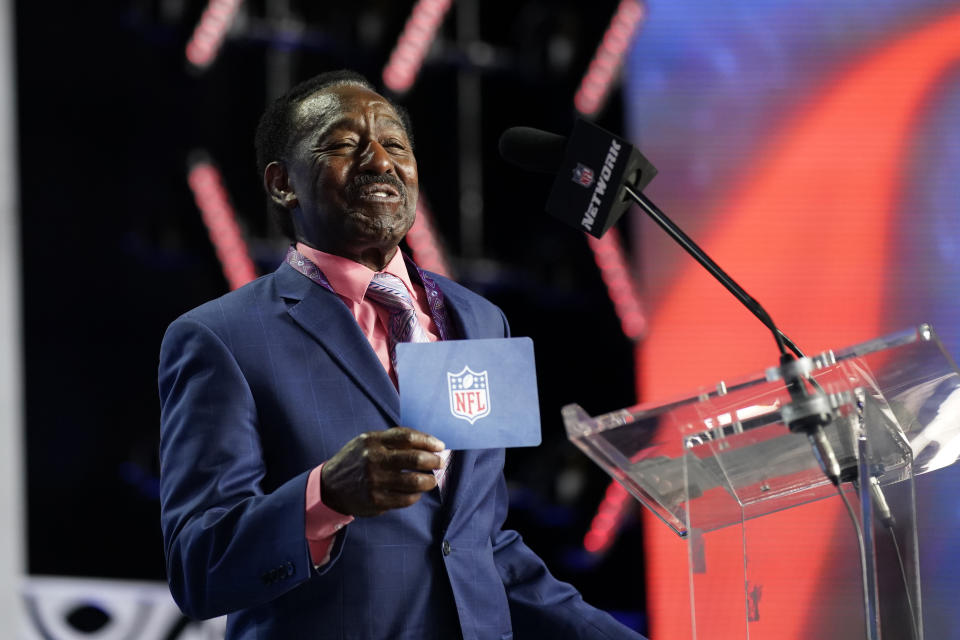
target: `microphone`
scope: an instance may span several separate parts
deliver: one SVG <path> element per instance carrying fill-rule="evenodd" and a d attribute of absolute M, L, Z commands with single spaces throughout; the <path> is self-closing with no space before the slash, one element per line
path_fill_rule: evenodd
<path fill-rule="evenodd" d="M 507 161 L 524 170 L 557 174 L 546 207 L 547 211 L 570 226 L 600 238 L 633 203 L 637 204 L 667 233 L 773 332 L 781 354 L 785 353 L 785 345 L 802 358 L 802 351 L 778 329 L 762 306 L 728 275 L 662 211 L 641 192 L 657 174 L 657 169 L 629 142 L 586 120 L 578 119 L 569 138 L 530 127 L 513 127 L 506 130 L 499 140 L 500 155 Z"/>
<path fill-rule="evenodd" d="M 562 164 L 567 138 L 557 134 L 530 127 L 519 126 L 507 129 L 501 136 L 499 142 L 499 151 L 502 158 L 522 169 L 533 172 L 554 174 L 558 172 Z"/>
<path fill-rule="evenodd" d="M 586 120 L 578 119 L 569 140 L 559 135 L 527 127 L 515 127 L 504 131 L 498 143 L 503 159 L 523 169 L 557 174 L 546 207 L 548 212 L 573 227 L 600 238 L 634 202 L 712 275 L 771 331 L 781 354 L 780 361 L 792 402 L 784 411 L 784 421 L 791 431 L 807 434 L 822 469 L 831 482 L 839 486 L 842 471 L 823 429 L 833 418 L 830 409 L 821 410 L 827 396 L 813 378 L 806 379 L 789 365 L 795 360 L 786 347 L 803 359 L 803 353 L 774 323 L 768 312 L 714 261 L 641 191 L 657 174 L 656 168 L 629 142 Z M 812 396 L 806 391 L 806 383 L 815 388 Z"/>
<path fill-rule="evenodd" d="M 557 174 L 546 207 L 547 212 L 574 228 L 600 238 L 625 213 L 632 203 L 626 189 L 628 185 L 639 191 L 647 185 L 657 173 L 656 168 L 629 142 L 583 119 L 578 119 L 569 138 L 556 134 L 528 127 L 514 127 L 506 130 L 498 141 L 501 157 L 520 168 L 528 171 Z"/>

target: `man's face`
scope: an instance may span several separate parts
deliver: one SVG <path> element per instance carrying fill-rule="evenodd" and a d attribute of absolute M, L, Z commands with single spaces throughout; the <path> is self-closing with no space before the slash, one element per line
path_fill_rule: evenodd
<path fill-rule="evenodd" d="M 294 115 L 294 137 L 286 163 L 290 187 L 296 196 L 297 205 L 292 212 L 298 239 L 320 250 L 350 258 L 379 270 L 392 257 L 397 245 L 413 224 L 418 194 L 417 165 L 408 136 L 398 115 L 388 101 L 376 93 L 358 85 L 347 84 L 326 88 L 304 100 Z"/>

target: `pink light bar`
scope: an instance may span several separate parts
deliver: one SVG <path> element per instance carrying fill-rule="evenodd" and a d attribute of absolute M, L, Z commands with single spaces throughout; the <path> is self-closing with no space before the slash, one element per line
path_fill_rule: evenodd
<path fill-rule="evenodd" d="M 622 61 L 641 22 L 646 17 L 646 7 L 638 0 L 621 0 L 619 5 L 587 71 L 574 97 L 574 106 L 581 115 L 588 116 L 595 115 L 603 106 L 609 91 L 621 67 Z"/>
<path fill-rule="evenodd" d="M 583 546 L 590 553 L 601 553 L 607 550 L 613 542 L 617 530 L 627 510 L 632 504 L 629 493 L 618 482 L 612 482 L 608 487 L 593 519 L 589 530 L 583 539 Z"/>
<path fill-rule="evenodd" d="M 616 228 L 612 228 L 599 239 L 585 234 L 604 282 L 625 336 L 633 340 L 641 339 L 646 329 L 647 322 L 636 286 L 629 270 L 627 261 L 621 246 L 619 233 Z"/>
<path fill-rule="evenodd" d="M 193 192 L 196 203 L 202 214 L 202 218 L 222 267 L 224 275 L 231 289 L 235 289 L 257 278 L 255 267 L 249 255 L 246 244 L 225 190 L 218 169 L 208 162 L 202 161 L 192 165 L 188 174 L 188 184 Z"/>
<path fill-rule="evenodd" d="M 440 25 L 451 5 L 453 0 L 419 0 L 413 10 L 383 71 L 382 78 L 386 87 L 397 93 L 406 92 L 413 84 L 425 57 Z"/>
<path fill-rule="evenodd" d="M 235 17 L 242 0 L 210 0 L 199 21 L 186 47 L 186 57 L 191 64 L 199 68 L 205 68 L 211 64 L 217 55 L 227 32 Z"/>
<path fill-rule="evenodd" d="M 432 215 L 425 205 L 422 194 L 417 204 L 416 217 L 414 224 L 406 236 L 406 241 L 412 253 L 414 261 L 424 269 L 450 278 L 451 272 L 438 239 L 432 220 Z"/>
<path fill-rule="evenodd" d="M 616 228 L 611 228 L 599 239 L 585 234 L 616 312 L 620 320 L 623 333 L 634 341 L 640 339 L 646 331 L 647 324 L 636 285 L 628 268 L 628 263 L 621 246 L 619 233 Z M 626 490 L 614 480 L 609 485 L 583 540 L 583 546 L 589 553 L 604 553 L 612 544 L 626 511 L 632 503 Z"/>

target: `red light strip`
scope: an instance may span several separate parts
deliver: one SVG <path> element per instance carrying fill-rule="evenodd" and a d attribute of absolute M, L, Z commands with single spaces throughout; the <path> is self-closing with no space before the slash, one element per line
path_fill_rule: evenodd
<path fill-rule="evenodd" d="M 623 333 L 632 340 L 639 340 L 645 333 L 647 324 L 637 287 L 628 268 L 628 263 L 620 242 L 620 235 L 616 228 L 611 228 L 599 239 L 585 234 L 616 312 L 620 320 Z M 613 542 L 624 515 L 632 503 L 628 498 L 630 494 L 616 481 L 610 483 L 584 538 L 583 545 L 588 552 L 601 553 L 607 550 Z"/>
<path fill-rule="evenodd" d="M 624 335 L 633 340 L 639 340 L 645 332 L 647 324 L 637 287 L 628 268 L 628 262 L 621 245 L 619 233 L 616 228 L 611 228 L 600 239 L 586 235 L 589 244 L 615 310 L 619 318 Z"/>
<path fill-rule="evenodd" d="M 438 239 L 432 220 L 432 215 L 425 205 L 422 194 L 417 205 L 416 220 L 406 236 L 406 241 L 412 253 L 415 263 L 423 269 L 445 276 L 450 278 L 451 272 Z"/>
<path fill-rule="evenodd" d="M 583 541 L 584 549 L 592 553 L 602 553 L 610 547 L 625 513 L 632 503 L 629 493 L 618 482 L 612 482 L 608 486 L 604 496 L 591 523 L 590 528 Z"/>
<path fill-rule="evenodd" d="M 616 312 L 620 320 L 623 333 L 630 339 L 639 340 L 647 329 L 647 321 L 642 309 L 641 301 L 620 242 L 620 235 L 616 228 L 611 228 L 599 239 L 585 234 Z M 592 553 L 602 553 L 610 547 L 614 540 L 625 513 L 632 503 L 626 490 L 616 481 L 610 483 L 583 540 L 584 549 Z"/>
<path fill-rule="evenodd" d="M 217 55 L 227 32 L 235 17 L 242 0 L 211 0 L 204 11 L 186 47 L 186 59 L 197 68 L 205 68 L 211 64 Z"/>
<path fill-rule="evenodd" d="M 419 0 L 413 10 L 383 71 L 382 76 L 385 86 L 397 93 L 406 92 L 413 84 L 425 57 L 440 25 L 451 5 L 453 0 Z"/>
<path fill-rule="evenodd" d="M 638 0 L 621 0 L 619 5 L 603 38 L 574 97 L 574 106 L 581 115 L 588 116 L 594 115 L 602 108 L 612 85 L 621 66 L 622 61 L 641 22 L 646 17 L 646 6 Z"/>
<path fill-rule="evenodd" d="M 192 165 L 188 174 L 188 183 L 194 195 L 196 203 L 202 214 L 202 218 L 231 289 L 236 289 L 257 277 L 254 265 L 250 257 L 233 209 L 230 204 L 218 170 L 211 163 L 203 161 Z"/>

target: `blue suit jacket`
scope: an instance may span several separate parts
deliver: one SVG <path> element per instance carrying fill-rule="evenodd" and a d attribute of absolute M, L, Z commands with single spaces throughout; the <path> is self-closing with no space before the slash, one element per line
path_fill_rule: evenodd
<path fill-rule="evenodd" d="M 360 432 L 394 427 L 399 421 L 399 395 L 346 306 L 333 294 L 283 263 L 276 272 L 181 316 L 166 331 L 160 354 L 162 522 L 170 590 L 183 611 L 196 619 L 228 614 L 228 638 L 286 639 L 573 638 L 639 638 L 606 614 L 585 604 L 573 587 L 554 579 L 516 532 L 501 529 L 508 503 L 503 471 L 503 449 L 455 453 L 448 492 L 442 504 L 434 490 L 413 506 L 354 521 L 338 534 L 328 565 L 314 569 L 304 535 L 305 489 L 308 473 Z M 447 279 L 433 275 L 443 293 L 456 333 L 463 338 L 494 338 L 509 335 L 504 315 L 496 306 Z"/>

